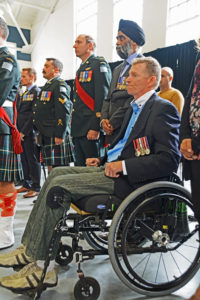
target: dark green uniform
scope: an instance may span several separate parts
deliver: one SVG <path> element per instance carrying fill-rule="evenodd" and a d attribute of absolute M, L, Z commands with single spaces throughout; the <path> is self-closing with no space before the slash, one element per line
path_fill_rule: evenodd
<path fill-rule="evenodd" d="M 75 81 L 74 90 L 73 110 L 72 115 L 72 135 L 75 146 L 76 164 L 79 165 L 85 165 L 86 158 L 91 157 L 96 157 L 100 155 L 100 147 L 102 147 L 102 139 L 95 141 L 91 140 L 87 140 L 87 134 L 89 130 L 100 131 L 100 124 L 101 110 L 103 102 L 107 95 L 111 79 L 111 72 L 110 68 L 108 64 L 103 57 L 96 57 L 92 54 L 80 67 L 77 72 L 77 78 L 81 87 L 94 101 L 94 109 L 89 108 L 87 104 L 83 102 L 77 90 L 76 82 Z"/>
<path fill-rule="evenodd" d="M 72 104 L 70 100 L 70 88 L 65 81 L 58 77 L 55 77 L 47 82 L 42 88 L 37 102 L 34 106 L 33 119 L 33 124 L 37 127 L 38 131 L 44 136 L 49 137 L 65 138 L 66 133 L 70 133 L 69 121 L 70 119 Z"/>
<path fill-rule="evenodd" d="M 14 102 L 15 100 L 20 81 L 20 71 L 17 63 L 15 57 L 11 54 L 7 48 L 8 47 L 4 47 L 0 48 L 0 107 L 2 107 L 3 106 L 12 122 L 13 122 L 13 107 L 11 106 L 4 105 L 5 100 L 9 100 L 10 102 Z M 4 121 L 0 119 L 0 134 L 11 134 L 10 129 L 10 128 Z"/>
<path fill-rule="evenodd" d="M 47 82 L 42 88 L 37 100 L 33 110 L 33 123 L 42 136 L 42 140 L 41 144 L 43 152 L 43 158 L 45 163 L 50 166 L 66 165 L 73 160 L 72 149 L 72 144 L 70 138 L 70 122 L 72 106 L 72 102 L 70 100 L 70 88 L 65 81 L 58 77 L 55 77 Z M 54 140 L 55 137 L 60 138 L 65 140 L 64 144 L 59 145 L 55 145 Z"/>
<path fill-rule="evenodd" d="M 1 47 L 0 50 L 0 107 L 3 107 L 6 111 L 12 123 L 13 123 L 13 109 L 12 104 L 15 100 L 18 88 L 20 81 L 20 71 L 17 62 L 15 58 L 9 51 L 7 47 Z M 0 117 L 0 150 L 1 154 L 0 167 L 0 181 L 11 182 L 21 180 L 22 176 L 22 171 L 21 166 L 20 155 L 15 154 L 13 151 L 13 146 L 11 133 L 10 128 Z"/>

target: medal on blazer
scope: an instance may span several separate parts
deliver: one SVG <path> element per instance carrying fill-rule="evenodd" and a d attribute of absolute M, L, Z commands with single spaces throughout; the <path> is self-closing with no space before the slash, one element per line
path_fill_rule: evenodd
<path fill-rule="evenodd" d="M 145 151 L 146 155 L 149 155 L 150 154 L 150 150 L 147 138 L 146 136 L 142 138 L 143 140 L 143 142 L 145 146 Z"/>
<path fill-rule="evenodd" d="M 120 76 L 118 80 L 117 87 L 117 89 L 122 90 L 127 90 L 127 81 L 126 83 L 127 77 L 123 76 L 125 77 Z"/>
<path fill-rule="evenodd" d="M 140 150 L 141 156 L 144 156 L 145 154 L 145 150 L 143 146 L 142 139 L 140 138 L 138 138 L 138 142 L 140 146 Z"/>
<path fill-rule="evenodd" d="M 140 151 L 137 146 L 137 140 L 133 140 L 133 143 L 135 152 L 135 156 L 138 157 L 139 157 L 141 153 L 140 152 Z"/>
<path fill-rule="evenodd" d="M 147 138 L 146 136 L 139 138 L 135 140 L 133 140 L 133 143 L 135 152 L 135 156 L 137 157 L 147 155 L 151 154 L 150 153 L 150 149 Z"/>

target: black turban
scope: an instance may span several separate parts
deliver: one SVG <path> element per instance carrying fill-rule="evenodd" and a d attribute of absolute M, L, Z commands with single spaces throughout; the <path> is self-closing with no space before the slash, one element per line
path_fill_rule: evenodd
<path fill-rule="evenodd" d="M 143 30 L 136 22 L 128 20 L 125 20 L 121 19 L 119 23 L 119 26 L 118 31 L 120 31 L 124 33 L 126 35 L 137 44 L 137 45 L 142 46 L 145 44 L 145 35 Z"/>

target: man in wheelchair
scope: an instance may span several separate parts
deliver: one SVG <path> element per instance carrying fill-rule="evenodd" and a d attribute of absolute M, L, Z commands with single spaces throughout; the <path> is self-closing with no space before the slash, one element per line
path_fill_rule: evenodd
<path fill-rule="evenodd" d="M 48 177 L 43 186 L 31 213 L 22 238 L 22 246 L 11 252 L 0 255 L 0 266 L 5 267 L 20 267 L 25 266 L 21 270 L 13 275 L 4 277 L 0 279 L 1 286 L 19 293 L 37 287 L 41 277 L 45 259 L 47 255 L 49 246 L 54 228 L 63 215 L 64 207 L 68 209 L 72 201 L 78 208 L 80 200 L 86 196 L 92 196 L 101 194 L 108 195 L 115 195 L 122 200 L 132 191 L 148 182 L 152 182 L 159 178 L 165 178 L 169 176 L 177 170 L 180 158 L 179 145 L 179 128 L 180 122 L 179 115 L 174 105 L 167 101 L 162 99 L 156 95 L 155 90 L 160 82 L 161 72 L 161 68 L 158 62 L 154 58 L 149 57 L 145 58 L 139 58 L 134 60 L 127 80 L 128 86 L 128 91 L 134 98 L 126 114 L 119 134 L 110 147 L 105 158 L 89 158 L 87 161 L 87 167 L 59 167 L 54 169 Z M 62 206 L 53 207 L 47 203 L 56 187 L 62 188 L 64 200 Z M 48 268 L 44 281 L 46 287 L 57 285 L 57 276 L 52 266 L 53 262 Z M 52 260 L 56 257 L 59 245 L 59 238 L 53 251 Z"/>

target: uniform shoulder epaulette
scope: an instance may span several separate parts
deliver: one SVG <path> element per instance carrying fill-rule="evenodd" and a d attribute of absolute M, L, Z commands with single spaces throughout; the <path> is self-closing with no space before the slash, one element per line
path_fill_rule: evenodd
<path fill-rule="evenodd" d="M 94 60 L 100 64 L 102 65 L 102 64 L 106 65 L 104 64 L 108 64 L 107 63 L 104 57 L 102 56 L 98 56 L 94 57 Z"/>
<path fill-rule="evenodd" d="M 14 63 L 14 60 L 9 56 L 5 58 L 7 59 L 6 60 L 10 61 L 10 62 Z"/>
<path fill-rule="evenodd" d="M 61 85 L 65 85 L 66 84 L 65 80 L 64 80 L 60 78 L 57 80 L 59 81 Z"/>

